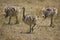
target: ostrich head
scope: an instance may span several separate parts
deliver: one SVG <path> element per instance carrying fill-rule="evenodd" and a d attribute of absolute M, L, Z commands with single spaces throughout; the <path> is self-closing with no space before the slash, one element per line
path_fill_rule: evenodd
<path fill-rule="evenodd" d="M 46 8 L 44 7 L 42 10 L 42 16 L 45 20 L 47 17 Z"/>
<path fill-rule="evenodd" d="M 41 16 L 45 19 L 47 18 L 47 14 L 43 14 L 45 15 Z"/>
<path fill-rule="evenodd" d="M 6 7 L 5 12 L 5 18 L 9 17 L 8 16 L 9 11 Z"/>

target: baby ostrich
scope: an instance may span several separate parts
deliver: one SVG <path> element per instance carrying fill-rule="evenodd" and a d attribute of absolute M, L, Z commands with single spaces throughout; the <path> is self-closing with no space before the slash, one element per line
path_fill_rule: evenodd
<path fill-rule="evenodd" d="M 33 32 L 33 28 L 34 28 L 36 24 L 37 18 L 36 16 L 32 15 L 29 14 L 25 15 L 25 7 L 21 8 L 23 9 L 23 19 L 22 17 L 23 22 L 29 25 L 30 25 L 30 31 L 26 33 L 30 33 Z"/>
<path fill-rule="evenodd" d="M 45 19 L 49 16 L 51 19 L 50 27 L 51 25 L 52 27 L 53 21 L 54 14 L 55 16 L 57 13 L 57 9 L 53 7 L 48 7 L 50 8 L 43 8 L 42 10 L 44 20 Z"/>
<path fill-rule="evenodd" d="M 11 18 L 13 16 L 17 17 L 16 18 L 16 24 L 20 22 L 18 22 L 18 16 L 17 18 L 18 11 L 13 7 L 6 7 L 5 10 L 5 15 L 6 13 L 5 18 L 9 17 L 9 21 L 8 24 L 10 24 Z"/>

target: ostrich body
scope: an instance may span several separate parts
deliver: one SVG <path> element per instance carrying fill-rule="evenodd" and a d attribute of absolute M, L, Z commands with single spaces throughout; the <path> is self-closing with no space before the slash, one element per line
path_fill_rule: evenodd
<path fill-rule="evenodd" d="M 54 15 L 57 15 L 57 9 L 53 7 L 48 7 L 50 8 L 43 8 L 42 11 L 44 20 L 45 19 L 48 17 L 52 18 L 51 19 L 51 21 L 50 25 L 51 27 L 53 23 L 53 19 Z"/>
<path fill-rule="evenodd" d="M 9 21 L 8 24 L 10 24 L 11 18 L 13 16 L 17 17 L 16 18 L 16 24 L 20 22 L 18 22 L 18 16 L 17 18 L 18 11 L 13 7 L 6 7 L 5 10 L 5 15 L 6 13 L 5 18 L 9 17 Z"/>
<path fill-rule="evenodd" d="M 23 22 L 29 25 L 30 25 L 30 31 L 28 33 L 34 32 L 33 31 L 33 29 L 36 24 L 37 18 L 36 16 L 32 15 L 29 14 L 25 15 L 25 8 L 23 6 L 22 10 L 23 8 L 23 19 L 22 17 Z M 33 25 L 33 26 L 32 27 L 32 25 Z"/>

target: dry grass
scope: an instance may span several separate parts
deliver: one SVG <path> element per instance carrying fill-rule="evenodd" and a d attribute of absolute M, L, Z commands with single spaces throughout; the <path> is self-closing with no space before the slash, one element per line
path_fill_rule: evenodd
<path fill-rule="evenodd" d="M 52 0 L 54 1 L 50 0 L 1 0 L 0 3 L 0 40 L 60 40 L 60 17 L 59 19 L 60 15 L 59 12 L 60 14 L 60 7 L 59 9 L 60 5 L 60 0 Z M 29 30 L 29 25 L 26 25 L 24 22 L 23 24 L 22 17 L 22 12 L 19 13 L 18 18 L 19 16 L 19 21 L 20 23 L 15 25 L 14 22 L 15 22 L 15 18 L 13 17 L 11 22 L 12 24 L 11 25 L 7 25 L 8 19 L 9 18 L 5 19 L 3 13 L 4 15 L 4 8 L 6 5 L 9 6 L 15 6 L 20 7 L 20 8 L 24 6 L 26 9 L 26 14 L 31 14 L 39 16 L 39 20 L 37 21 L 39 21 L 35 27 L 34 29 L 35 29 L 33 33 L 31 34 L 22 34 L 19 32 L 28 32 Z M 44 19 L 41 17 L 41 9 L 44 7 L 50 7 L 48 6 L 52 7 L 52 6 L 57 8 L 58 9 L 58 13 L 56 18 L 54 20 L 54 26 L 55 24 L 54 28 L 50 27 L 49 26 L 50 19 L 48 17 L 45 21 L 41 21 Z"/>

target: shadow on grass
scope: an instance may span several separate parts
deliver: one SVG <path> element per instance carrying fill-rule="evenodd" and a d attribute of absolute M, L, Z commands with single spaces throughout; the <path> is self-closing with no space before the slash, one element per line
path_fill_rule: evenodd
<path fill-rule="evenodd" d="M 50 27 L 54 28 L 55 26 L 56 25 L 49 26 L 51 25 L 41 25 L 37 28 L 44 27 Z"/>
<path fill-rule="evenodd" d="M 34 32 L 29 33 L 31 32 L 19 32 L 22 34 L 34 34 Z"/>
<path fill-rule="evenodd" d="M 7 24 L 9 23 L 3 23 L 3 25 L 19 25 L 14 23 Z"/>

